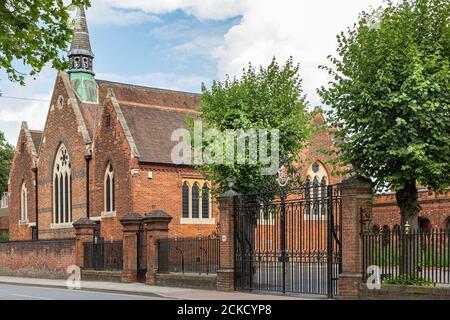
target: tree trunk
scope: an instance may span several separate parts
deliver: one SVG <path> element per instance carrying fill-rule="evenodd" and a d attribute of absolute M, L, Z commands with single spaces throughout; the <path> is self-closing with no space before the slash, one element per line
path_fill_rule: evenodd
<path fill-rule="evenodd" d="M 397 204 L 400 208 L 402 231 L 403 229 L 403 241 L 400 265 L 400 270 L 401 274 L 411 277 L 417 276 L 418 268 L 418 257 L 420 245 L 417 240 L 419 239 L 418 234 L 419 234 L 418 213 L 420 211 L 420 207 L 418 203 L 418 192 L 416 186 L 416 182 L 413 180 L 405 184 L 404 188 L 397 191 L 396 196 Z M 408 232 L 404 229 L 407 222 L 410 227 Z"/>

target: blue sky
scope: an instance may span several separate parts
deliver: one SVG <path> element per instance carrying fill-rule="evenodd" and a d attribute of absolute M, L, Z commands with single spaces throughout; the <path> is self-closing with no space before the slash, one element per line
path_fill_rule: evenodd
<path fill-rule="evenodd" d="M 223 80 L 226 74 L 236 76 L 250 62 L 256 65 L 267 65 L 274 56 L 282 62 L 290 56 L 300 63 L 304 89 L 311 108 L 322 103 L 316 93 L 317 88 L 328 83 L 328 76 L 325 71 L 318 70 L 318 65 L 327 64 L 327 55 L 335 53 L 336 35 L 355 22 L 360 12 L 383 4 L 382 0 L 319 0 L 313 1 L 299 0 L 102 0 L 92 0 L 92 6 L 87 13 L 92 48 L 95 54 L 94 69 L 97 78 L 114 81 L 194 92 L 199 92 L 202 81 L 208 86 L 214 80 Z M 4 131 L 7 139 L 12 145 L 16 144 L 21 121 L 26 120 L 32 129 L 43 129 L 56 73 L 47 67 L 36 80 L 28 79 L 24 87 L 8 81 L 0 69 L 0 89 L 4 97 L 0 97 L 0 130 Z M 5 98 L 16 97 L 30 100 Z"/>

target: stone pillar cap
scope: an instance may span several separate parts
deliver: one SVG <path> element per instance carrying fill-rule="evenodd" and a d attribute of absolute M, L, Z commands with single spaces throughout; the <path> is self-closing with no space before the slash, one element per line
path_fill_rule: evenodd
<path fill-rule="evenodd" d="M 165 212 L 161 210 L 155 210 L 151 212 L 145 214 L 145 218 L 168 218 L 172 219 L 172 216 L 171 216 Z"/>
<path fill-rule="evenodd" d="M 372 185 L 372 180 L 368 178 L 364 177 L 360 175 L 354 175 L 346 179 L 341 182 L 341 186 L 355 185 L 368 184 Z"/>
<path fill-rule="evenodd" d="M 218 199 L 227 199 L 232 198 L 239 195 L 240 194 L 235 191 L 231 189 L 227 191 L 218 196 Z"/>
<path fill-rule="evenodd" d="M 94 227 L 96 225 L 95 222 L 86 217 L 82 217 L 75 222 L 73 224 L 74 227 L 87 227 L 91 226 Z"/>
<path fill-rule="evenodd" d="M 118 220 L 122 223 L 128 223 L 139 222 L 142 220 L 142 216 L 137 213 L 133 212 L 131 212 L 122 217 Z"/>

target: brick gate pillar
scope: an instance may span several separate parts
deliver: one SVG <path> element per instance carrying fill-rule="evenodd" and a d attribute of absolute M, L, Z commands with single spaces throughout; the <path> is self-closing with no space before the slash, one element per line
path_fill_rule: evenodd
<path fill-rule="evenodd" d="M 234 201 L 239 194 L 232 189 L 233 185 L 232 178 L 229 181 L 229 190 L 218 197 L 219 216 L 220 222 L 219 226 L 220 228 L 219 232 L 220 238 L 220 261 L 219 268 L 217 272 L 217 289 L 221 291 L 234 291 L 235 287 L 234 284 L 235 270 L 234 261 L 235 263 L 234 254 Z"/>
<path fill-rule="evenodd" d="M 342 271 L 339 277 L 339 297 L 346 298 L 354 298 L 359 296 L 359 287 L 362 282 L 363 274 L 363 247 L 361 235 L 361 211 L 363 210 L 371 216 L 372 212 L 372 184 L 371 180 L 358 176 L 353 176 L 343 181 L 340 185 L 342 200 L 342 219 L 341 223 L 342 229 Z"/>
<path fill-rule="evenodd" d="M 119 219 L 122 225 L 123 235 L 123 261 L 122 282 L 127 283 L 137 282 L 137 256 L 138 248 L 137 249 L 138 240 L 137 239 L 140 226 L 142 221 L 142 217 L 136 213 L 129 213 Z"/>
<path fill-rule="evenodd" d="M 151 285 L 155 283 L 156 278 L 156 274 L 158 270 L 158 250 L 157 243 L 158 239 L 168 238 L 169 225 L 172 219 L 170 215 L 162 211 L 157 210 L 149 213 L 145 215 L 144 220 L 145 231 L 147 248 L 147 264 L 146 283 Z"/>
<path fill-rule="evenodd" d="M 83 217 L 72 224 L 75 230 L 76 242 L 75 248 L 76 254 L 76 265 L 83 269 L 84 266 L 84 249 L 83 242 L 93 241 L 94 236 L 95 222 L 91 221 L 89 218 Z"/>

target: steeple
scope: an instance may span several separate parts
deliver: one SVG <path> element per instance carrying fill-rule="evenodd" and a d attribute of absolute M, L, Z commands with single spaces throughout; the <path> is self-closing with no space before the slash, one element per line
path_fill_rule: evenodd
<path fill-rule="evenodd" d="M 93 71 L 93 60 L 94 56 L 92 52 L 90 42 L 85 11 L 84 7 L 81 6 L 77 8 L 76 20 L 73 37 L 70 50 L 68 54 L 70 64 L 70 68 L 68 71 L 73 89 L 76 91 L 81 101 L 91 103 L 98 103 L 97 90 L 97 85 L 94 77 L 95 73 Z"/>
<path fill-rule="evenodd" d="M 70 68 L 69 73 L 78 72 L 82 72 L 89 73 L 94 75 L 93 68 L 93 60 L 94 56 L 92 52 L 90 42 L 85 10 L 83 6 L 77 7 L 76 20 L 73 37 L 70 50 L 68 55 L 70 62 Z"/>

